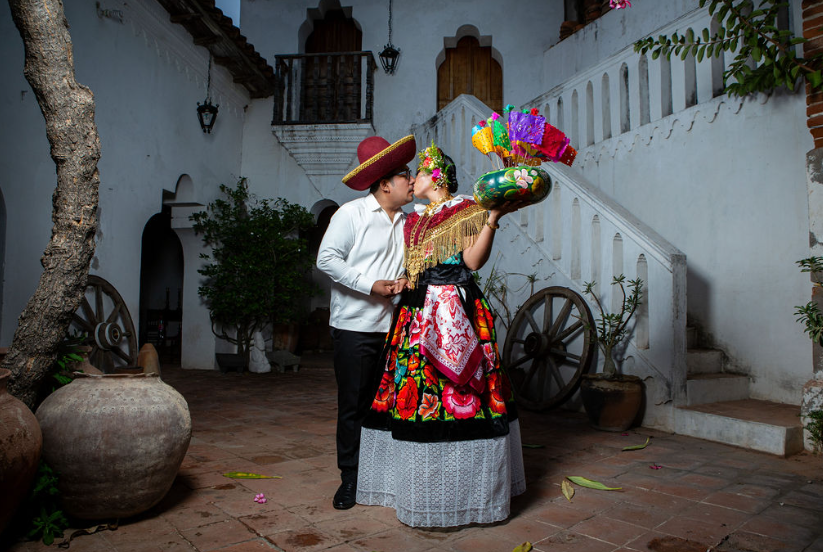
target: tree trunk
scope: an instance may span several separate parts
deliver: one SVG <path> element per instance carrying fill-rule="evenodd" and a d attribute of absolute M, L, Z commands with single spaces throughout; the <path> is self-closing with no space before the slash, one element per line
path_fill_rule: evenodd
<path fill-rule="evenodd" d="M 49 371 L 54 361 L 57 346 L 66 335 L 70 322 L 84 295 L 90 261 L 94 253 L 94 236 L 96 232 L 99 179 L 97 165 L 100 155 L 100 143 L 94 119 L 94 99 L 91 90 L 75 81 L 72 44 L 61 0 L 9 0 L 12 16 L 24 42 L 25 50 L 25 75 L 34 92 L 46 123 L 46 131 L 57 173 L 57 185 L 53 196 L 52 235 L 41 260 L 44 269 L 36 289 L 18 320 L 18 326 L 2 367 L 12 370 L 9 391 L 33 408 L 38 387 Z"/>

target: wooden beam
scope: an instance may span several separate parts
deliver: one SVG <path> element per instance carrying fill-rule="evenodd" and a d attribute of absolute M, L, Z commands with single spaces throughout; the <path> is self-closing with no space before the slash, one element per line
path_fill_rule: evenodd
<path fill-rule="evenodd" d="M 182 23 L 202 18 L 202 14 L 192 13 L 182 13 L 180 14 L 174 14 L 170 16 L 170 21 L 173 23 Z"/>
<path fill-rule="evenodd" d="M 195 37 L 193 41 L 195 45 L 202 46 L 206 46 L 215 44 L 221 42 L 223 39 L 223 37 L 218 35 L 211 35 L 209 36 Z"/>

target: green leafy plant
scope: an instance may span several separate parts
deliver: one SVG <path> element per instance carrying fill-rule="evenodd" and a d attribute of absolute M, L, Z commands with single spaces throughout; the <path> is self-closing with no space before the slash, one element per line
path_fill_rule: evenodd
<path fill-rule="evenodd" d="M 805 416 L 809 421 L 804 427 L 810 434 L 811 441 L 815 451 L 819 452 L 823 452 L 823 410 L 812 410 Z"/>
<path fill-rule="evenodd" d="M 823 312 L 821 312 L 817 303 L 813 300 L 803 305 L 795 306 L 795 313 L 798 322 L 804 325 L 804 330 L 814 342 L 823 345 Z M 817 256 L 808 257 L 795 262 L 800 266 L 801 272 L 810 273 L 812 281 L 815 286 L 821 286 L 821 276 L 823 276 L 823 257 Z"/>
<path fill-rule="evenodd" d="M 253 335 L 269 324 L 295 322 L 305 313 L 307 299 L 319 292 L 309 277 L 313 261 L 306 240 L 301 236 L 313 226 L 313 217 L 305 208 L 282 199 L 258 199 L 250 194 L 245 178 L 241 178 L 233 189 L 221 183 L 220 190 L 224 196 L 209 204 L 206 210 L 192 215 L 193 228 L 212 249 L 210 254 L 201 255 L 208 263 L 197 272 L 205 277 L 198 292 L 209 307 L 213 334 L 236 345 L 248 364 Z"/>
<path fill-rule="evenodd" d="M 699 7 L 705 7 L 708 3 L 708 11 L 718 24 L 717 31 L 713 34 L 706 27 L 698 35 L 691 29 L 682 34 L 661 35 L 656 38 L 650 37 L 637 41 L 634 46 L 636 52 L 646 53 L 650 50 L 653 60 L 662 55 L 669 59 L 674 54 L 684 60 L 691 54 L 700 62 L 705 58 L 719 57 L 726 52 L 735 53 L 734 58 L 724 73 L 725 90 L 729 95 L 743 96 L 756 92 L 770 92 L 779 86 L 793 89 L 799 78 L 805 79 L 814 90 L 823 86 L 821 71 L 823 64 L 823 53 L 817 53 L 809 58 L 800 57 L 796 51 L 797 45 L 804 43 L 807 39 L 795 36 L 792 31 L 781 29 L 778 22 L 782 11 L 788 7 L 788 3 L 775 0 L 761 0 L 757 4 L 752 0 L 699 0 Z"/>
<path fill-rule="evenodd" d="M 63 531 L 70 526 L 58 504 L 59 492 L 57 488 L 57 476 L 45 462 L 41 461 L 38 467 L 34 485 L 23 507 L 24 514 L 29 521 L 26 537 L 32 540 L 40 540 L 47 545 L 51 545 L 56 537 L 62 537 Z"/>
<path fill-rule="evenodd" d="M 80 353 L 80 348 L 87 340 L 87 335 L 74 335 L 68 336 L 58 345 L 57 354 L 51 376 L 58 383 L 57 387 L 61 387 L 73 381 L 74 377 L 72 373 L 74 370 L 73 365 L 77 362 L 84 360 Z"/>
<path fill-rule="evenodd" d="M 630 333 L 629 323 L 641 302 L 643 285 L 643 280 L 639 278 L 627 281 L 625 275 L 621 274 L 614 277 L 611 286 L 618 286 L 622 296 L 620 312 L 614 313 L 607 313 L 595 291 L 597 283 L 593 281 L 584 283 L 584 294 L 591 296 L 599 310 L 600 315 L 595 322 L 594 328 L 597 334 L 598 345 L 604 355 L 604 361 L 603 374 L 607 377 L 616 377 L 617 371 L 613 356 L 613 351 Z M 589 325 L 584 322 L 587 329 L 591 329 Z"/>

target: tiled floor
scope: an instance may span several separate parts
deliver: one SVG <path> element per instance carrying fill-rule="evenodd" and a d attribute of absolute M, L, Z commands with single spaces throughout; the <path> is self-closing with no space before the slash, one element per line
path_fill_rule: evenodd
<path fill-rule="evenodd" d="M 523 413 L 521 423 L 524 444 L 540 446 L 524 448 L 528 487 L 526 494 L 513 500 L 511 518 L 497 525 L 437 530 L 412 529 L 399 523 L 389 508 L 357 506 L 344 512 L 332 509 L 330 500 L 339 482 L 334 445 L 336 402 L 334 377 L 329 355 L 305 356 L 299 373 L 242 374 L 164 369 L 163 378 L 187 398 L 193 419 L 193 439 L 173 489 L 159 505 L 135 519 L 121 520 L 119 528 L 73 538 L 70 551 L 209 551 L 244 552 L 261 550 L 363 552 L 508 552 L 527 540 L 539 551 L 771 552 L 782 551 L 823 552 L 823 457 L 805 454 L 783 459 L 705 441 L 639 428 L 624 435 L 591 430 L 581 415 L 567 412 Z M 578 487 L 571 502 L 562 495 L 560 484 L 566 475 L 587 476 L 623 491 L 597 491 Z M 221 475 L 228 471 L 245 471 L 282 477 L 268 480 L 232 480 Z M 54 550 L 39 543 L 20 543 L 10 549 L 14 552 Z M 624 452 L 623 446 L 642 443 L 650 435 L 651 443 L 645 450 Z M 260 505 L 253 500 L 256 493 L 264 493 L 269 502 Z"/>

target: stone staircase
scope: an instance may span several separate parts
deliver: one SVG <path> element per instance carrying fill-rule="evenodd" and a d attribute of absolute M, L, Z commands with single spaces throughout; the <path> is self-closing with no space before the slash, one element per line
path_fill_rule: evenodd
<path fill-rule="evenodd" d="M 686 402 L 677 409 L 675 427 L 676 433 L 747 448 L 781 456 L 787 456 L 803 450 L 803 430 L 797 406 L 749 398 L 749 376 L 727 371 L 727 358 L 721 350 L 699 347 L 694 328 L 687 327 L 687 369 Z"/>

